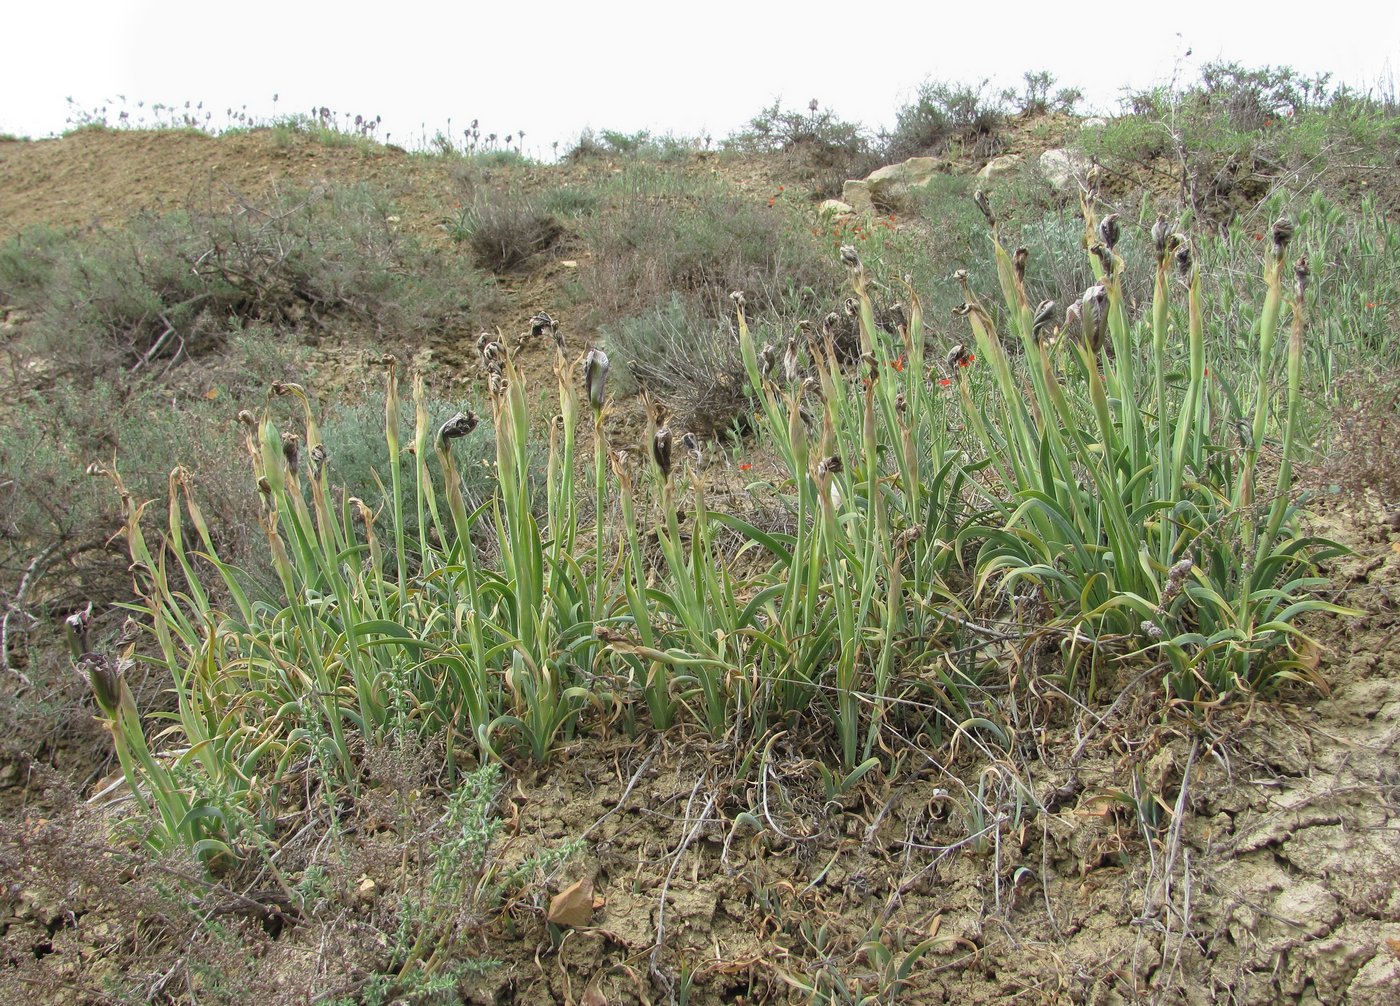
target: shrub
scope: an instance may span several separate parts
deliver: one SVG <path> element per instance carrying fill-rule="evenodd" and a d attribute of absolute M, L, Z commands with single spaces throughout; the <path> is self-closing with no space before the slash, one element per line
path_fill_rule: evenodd
<path fill-rule="evenodd" d="M 640 163 L 617 175 L 607 196 L 608 208 L 581 222 L 581 231 L 594 253 L 594 262 L 581 279 L 601 320 L 632 316 L 669 303 L 675 293 L 694 305 L 714 306 L 734 290 L 744 290 L 760 311 L 797 313 L 835 296 L 837 279 L 827 259 L 820 255 L 814 237 L 780 206 L 766 206 L 742 197 L 712 175 L 678 178 Z"/>
<path fill-rule="evenodd" d="M 232 209 L 212 206 L 165 215 L 141 214 L 124 227 L 83 235 L 38 231 L 12 239 L 0 253 L 0 286 L 33 316 L 26 330 L 34 352 L 62 365 L 60 372 L 86 379 L 115 367 L 146 372 L 220 348 L 239 327 L 254 321 L 285 329 L 318 328 L 333 319 L 350 319 L 407 332 L 439 327 L 451 319 L 469 323 L 494 307 L 495 287 L 460 258 L 442 255 L 399 229 L 392 207 L 381 193 L 365 186 L 283 190 L 266 202 L 240 201 Z"/>
<path fill-rule="evenodd" d="M 450 231 L 455 240 L 467 243 L 478 266 L 495 273 L 504 273 L 518 269 L 536 255 L 551 248 L 564 231 L 554 216 L 537 208 L 532 201 L 508 192 L 483 196 L 479 194 L 471 205 L 463 209 Z"/>
<path fill-rule="evenodd" d="M 1076 88 L 1061 88 L 1052 92 L 1056 81 L 1050 71 L 1043 70 L 1035 72 L 1027 71 L 1023 74 L 1024 87 L 1019 93 L 1013 88 L 1004 89 L 1001 94 L 1003 104 L 1015 106 L 1021 115 L 1043 115 L 1052 111 L 1072 114 L 1075 107 L 1083 98 L 1082 91 Z"/>
<path fill-rule="evenodd" d="M 676 418 L 680 428 L 708 437 L 730 428 L 735 417 L 747 407 L 748 395 L 739 345 L 728 323 L 718 323 L 677 295 L 669 303 L 601 328 L 604 345 L 618 369 L 618 390 L 624 393 L 643 388 L 657 397 Z"/>
<path fill-rule="evenodd" d="M 586 128 L 564 156 L 566 160 L 576 162 L 589 159 L 614 158 L 641 159 L 664 162 L 683 162 L 695 151 L 709 142 L 683 139 L 672 135 L 654 136 L 647 130 L 629 133 L 606 129 L 597 132 Z"/>
<path fill-rule="evenodd" d="M 816 196 L 827 197 L 839 194 L 845 179 L 865 176 L 882 162 L 863 126 L 838 118 L 830 108 L 822 110 L 815 99 L 809 104 L 807 113 L 783 107 L 780 99 L 775 99 L 772 105 L 760 111 L 743 130 L 731 136 L 726 142 L 730 148 L 744 152 L 782 153 L 787 155 L 800 179 L 811 184 Z"/>
<path fill-rule="evenodd" d="M 989 156 L 995 149 L 994 133 L 1005 118 L 1000 98 L 988 96 L 988 79 L 975 85 L 953 84 L 929 80 L 920 85 L 913 101 L 897 110 L 895 130 L 885 138 L 885 160 L 896 161 L 915 156 L 942 152 L 955 142 L 971 147 L 975 156 Z"/>

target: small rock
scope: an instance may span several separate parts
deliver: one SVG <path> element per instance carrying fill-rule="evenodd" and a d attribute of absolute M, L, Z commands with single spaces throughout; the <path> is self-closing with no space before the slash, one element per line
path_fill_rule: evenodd
<path fill-rule="evenodd" d="M 1105 127 L 1108 121 L 1102 117 L 1090 117 L 1081 122 L 1080 129 L 1085 130 Z"/>
<path fill-rule="evenodd" d="M 852 215 L 856 212 L 850 204 L 836 199 L 828 199 L 819 204 L 817 211 L 818 216 L 822 218 L 832 218 Z"/>
<path fill-rule="evenodd" d="M 371 878 L 367 876 L 362 876 L 358 884 L 356 891 L 356 897 L 363 901 L 370 901 L 374 899 L 377 893 L 377 883 Z"/>
<path fill-rule="evenodd" d="M 1078 178 L 1086 173 L 1091 165 L 1089 159 L 1079 152 L 1065 148 L 1055 148 L 1046 151 L 1040 156 L 1039 165 L 1048 182 L 1057 190 L 1063 191 L 1076 182 Z"/>
<path fill-rule="evenodd" d="M 864 180 L 851 179 L 844 182 L 841 201 L 852 208 L 852 212 L 865 213 L 873 213 L 874 207 L 869 184 Z"/>
<path fill-rule="evenodd" d="M 1020 154 L 1011 153 L 999 156 L 991 159 L 978 173 L 978 177 L 987 180 L 992 180 L 1000 176 L 1011 173 L 1019 169 L 1024 159 Z"/>

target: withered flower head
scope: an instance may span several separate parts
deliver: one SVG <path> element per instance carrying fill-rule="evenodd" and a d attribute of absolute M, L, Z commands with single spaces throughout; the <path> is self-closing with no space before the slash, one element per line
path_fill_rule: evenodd
<path fill-rule="evenodd" d="M 237 417 L 237 421 L 250 429 L 256 429 L 258 424 L 256 418 L 252 412 L 245 409 L 238 412 Z"/>
<path fill-rule="evenodd" d="M 92 605 L 90 601 L 86 608 L 78 611 L 69 616 L 65 620 L 65 629 L 73 659 L 77 660 L 90 650 L 89 635 L 92 619 Z"/>
<path fill-rule="evenodd" d="M 1022 246 L 1017 248 L 1013 256 L 1013 266 L 1018 280 L 1024 281 L 1026 271 L 1028 263 L 1029 253 L 1026 247 Z"/>
<path fill-rule="evenodd" d="M 824 401 L 824 394 L 819 380 L 815 377 L 808 377 L 803 381 L 802 388 L 803 396 L 812 398 L 819 402 Z"/>
<path fill-rule="evenodd" d="M 951 309 L 953 316 L 963 317 L 969 315 L 972 309 L 972 304 L 965 302 L 955 306 Z"/>
<path fill-rule="evenodd" d="M 500 342 L 490 341 L 485 344 L 481 353 L 483 366 L 490 375 L 499 375 L 503 374 L 506 357 L 506 351 Z"/>
<path fill-rule="evenodd" d="M 672 435 L 668 426 L 663 426 L 655 431 L 651 447 L 653 459 L 664 478 L 668 478 L 671 471 L 671 459 Z"/>
<path fill-rule="evenodd" d="M 504 397 L 509 387 L 509 382 L 498 371 L 491 371 L 488 376 L 488 391 L 493 398 L 499 399 Z"/>
<path fill-rule="evenodd" d="M 553 337 L 554 333 L 558 326 L 554 319 L 546 312 L 541 311 L 530 318 L 530 336 L 537 337 L 547 334 Z"/>
<path fill-rule="evenodd" d="M 799 334 L 809 339 L 813 337 L 815 330 L 813 323 L 807 319 L 802 319 L 797 322 L 797 327 Z"/>
<path fill-rule="evenodd" d="M 1100 223 L 1098 233 L 1101 241 L 1111 252 L 1120 239 L 1121 233 L 1119 222 L 1119 214 L 1110 212 Z"/>
<path fill-rule="evenodd" d="M 479 420 L 476 414 L 470 410 L 463 412 L 459 411 L 442 424 L 438 432 L 438 439 L 444 444 L 451 440 L 467 436 L 477 427 Z"/>
<path fill-rule="evenodd" d="M 745 293 L 741 290 L 734 290 L 728 295 L 738 309 L 743 309 L 746 304 Z"/>
<path fill-rule="evenodd" d="M 852 245 L 841 245 L 839 251 L 840 259 L 849 269 L 856 270 L 860 269 L 861 265 L 860 259 L 856 248 Z"/>
<path fill-rule="evenodd" d="M 121 700 L 121 693 L 124 668 L 119 662 L 107 655 L 95 653 L 86 653 L 78 663 L 78 668 L 87 676 L 95 698 L 102 711 L 109 716 L 115 716 Z"/>
<path fill-rule="evenodd" d="M 786 383 L 791 384 L 797 381 L 800 375 L 798 349 L 795 337 L 788 337 L 783 359 L 783 376 Z"/>
<path fill-rule="evenodd" d="M 312 475 L 315 476 L 323 470 L 329 458 L 329 453 L 327 448 L 322 444 L 315 444 L 310 450 L 309 455 L 312 465 Z"/>
<path fill-rule="evenodd" d="M 282 450 L 289 474 L 295 475 L 298 473 L 300 456 L 300 436 L 290 432 L 283 432 L 282 437 Z"/>
<path fill-rule="evenodd" d="M 703 460 L 703 456 L 698 439 L 693 432 L 686 432 L 681 439 L 681 444 L 687 451 L 696 467 L 701 467 Z"/>
<path fill-rule="evenodd" d="M 916 525 L 902 531 L 895 536 L 894 543 L 897 548 L 907 548 L 922 537 L 922 528 Z"/>
<path fill-rule="evenodd" d="M 820 461 L 817 467 L 817 474 L 818 478 L 830 475 L 838 474 L 843 471 L 844 466 L 840 455 L 830 455 Z"/>
<path fill-rule="evenodd" d="M 1106 331 L 1108 299 L 1107 288 L 1102 284 L 1096 284 L 1086 290 L 1082 299 L 1084 310 L 1083 318 L 1085 339 L 1091 349 L 1096 352 L 1101 349 Z"/>
<path fill-rule="evenodd" d="M 905 394 L 901 391 L 896 395 L 895 406 L 896 412 L 900 417 L 904 417 L 907 413 L 907 402 Z"/>
<path fill-rule="evenodd" d="M 762 348 L 758 357 L 760 375 L 766 378 L 770 376 L 776 365 L 776 352 L 771 343 L 766 343 Z"/>
<path fill-rule="evenodd" d="M 846 315 L 850 317 L 854 317 L 858 315 L 860 310 L 860 303 L 858 299 L 854 297 L 846 297 L 843 302 L 843 309 Z"/>
<path fill-rule="evenodd" d="M 1295 268 L 1296 290 L 1298 299 L 1301 301 L 1305 296 L 1310 274 L 1309 263 L 1306 256 L 1302 256 L 1297 261 Z"/>
<path fill-rule="evenodd" d="M 1167 253 L 1167 245 L 1169 230 L 1166 216 L 1159 212 L 1151 231 L 1151 238 L 1159 260 L 1163 259 Z"/>
<path fill-rule="evenodd" d="M 975 203 L 991 227 L 996 227 L 996 220 L 991 208 L 988 198 L 983 190 L 979 189 L 974 192 L 973 199 Z"/>
<path fill-rule="evenodd" d="M 946 357 L 946 361 L 949 368 L 960 367 L 965 367 L 969 365 L 973 359 L 973 355 L 970 349 L 962 344 L 957 344 L 951 348 Z"/>
<path fill-rule="evenodd" d="M 860 361 L 868 370 L 868 378 L 872 381 L 878 378 L 878 361 L 874 354 L 869 352 L 862 352 L 859 357 Z"/>
<path fill-rule="evenodd" d="M 583 364 L 585 388 L 590 404 L 595 414 L 601 413 L 606 399 L 606 384 L 609 368 L 609 360 L 605 351 L 592 347 L 585 356 Z"/>
<path fill-rule="evenodd" d="M 904 306 L 902 303 L 897 302 L 890 305 L 887 311 L 888 318 L 897 330 L 907 328 L 908 321 Z"/>
<path fill-rule="evenodd" d="M 1184 277 L 1189 276 L 1192 268 L 1192 255 L 1189 244 L 1183 237 L 1176 246 L 1174 257 L 1178 271 Z"/>
<path fill-rule="evenodd" d="M 1113 260 L 1112 253 L 1108 247 L 1102 242 L 1095 242 L 1089 250 L 1099 261 L 1105 275 L 1111 276 L 1113 272 Z"/>
<path fill-rule="evenodd" d="M 834 329 L 840 323 L 840 316 L 834 311 L 828 313 L 823 320 L 823 326 L 825 330 L 830 331 Z"/>
<path fill-rule="evenodd" d="M 1272 238 L 1273 253 L 1276 259 L 1282 259 L 1294 232 L 1294 223 L 1286 217 L 1281 217 L 1273 225 L 1271 234 Z"/>
<path fill-rule="evenodd" d="M 1040 341 L 1042 331 L 1051 324 L 1056 307 L 1056 302 L 1050 298 L 1041 302 L 1035 310 L 1032 321 L 1032 328 L 1033 336 L 1037 342 Z"/>

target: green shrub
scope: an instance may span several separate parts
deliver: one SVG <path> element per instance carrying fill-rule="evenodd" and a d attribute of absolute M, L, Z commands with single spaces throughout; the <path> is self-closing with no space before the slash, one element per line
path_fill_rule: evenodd
<path fill-rule="evenodd" d="M 913 100 L 897 111 L 895 129 L 885 138 L 884 153 L 886 161 L 896 161 L 915 156 L 940 153 L 958 142 L 978 156 L 987 156 L 994 151 L 994 134 L 1005 118 L 1001 98 L 988 95 L 988 79 L 973 86 L 929 80 L 920 85 Z"/>
<path fill-rule="evenodd" d="M 677 295 L 667 304 L 601 327 L 602 342 L 617 369 L 617 390 L 624 394 L 644 389 L 656 397 L 676 419 L 679 428 L 708 437 L 730 428 L 737 415 L 746 410 L 749 399 L 739 345 L 727 321 L 717 322 Z"/>

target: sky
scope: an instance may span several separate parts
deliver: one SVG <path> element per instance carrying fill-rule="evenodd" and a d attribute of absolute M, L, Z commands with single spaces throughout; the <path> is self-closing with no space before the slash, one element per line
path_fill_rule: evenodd
<path fill-rule="evenodd" d="M 222 5 L 191 0 L 50 1 L 12 6 L 5 16 L 5 58 L 0 73 L 0 132 L 37 138 L 62 133 L 76 109 L 148 116 L 151 103 L 204 105 L 215 127 L 227 126 L 230 107 L 263 119 L 324 107 L 346 116 L 382 117 L 379 136 L 412 148 L 450 127 L 455 137 L 475 118 L 484 134 L 525 134 L 524 151 L 547 159 L 556 140 L 564 150 L 584 128 L 724 138 L 775 100 L 804 111 L 811 100 L 867 127 L 893 126 L 895 113 L 926 79 L 1017 86 L 1024 70 L 1049 70 L 1061 86 L 1079 87 L 1095 110 L 1114 112 L 1124 91 L 1197 78 L 1201 63 L 1216 60 L 1332 72 L 1335 82 L 1392 89 L 1400 66 L 1400 5 L 1371 2 L 1236 4 L 1227 0 L 1124 4 L 978 3 L 827 3 L 822 0 L 558 3 L 553 0 L 342 2 L 243 0 Z"/>

